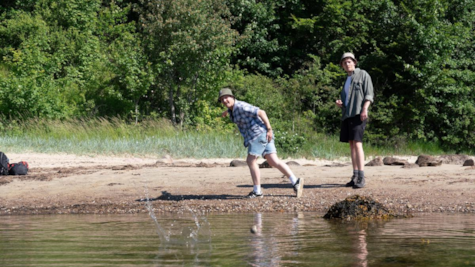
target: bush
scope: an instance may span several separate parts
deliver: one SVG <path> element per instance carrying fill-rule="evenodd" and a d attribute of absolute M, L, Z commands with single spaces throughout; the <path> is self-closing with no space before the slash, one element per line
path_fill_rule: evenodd
<path fill-rule="evenodd" d="M 305 143 L 306 139 L 303 136 L 296 133 L 290 133 L 286 131 L 277 131 L 273 134 L 275 134 L 275 143 L 277 147 L 283 150 L 283 152 L 291 154 L 297 154 L 301 148 L 302 148 Z"/>

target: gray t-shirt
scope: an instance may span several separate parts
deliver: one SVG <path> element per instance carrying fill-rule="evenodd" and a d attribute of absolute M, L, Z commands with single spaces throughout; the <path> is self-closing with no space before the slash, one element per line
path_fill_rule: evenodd
<path fill-rule="evenodd" d="M 351 76 L 347 76 L 347 79 L 344 85 L 344 90 L 346 98 L 345 97 L 346 102 L 345 100 L 345 106 L 348 106 L 349 98 L 351 97 L 348 97 L 349 93 L 349 89 L 351 82 L 352 78 Z"/>

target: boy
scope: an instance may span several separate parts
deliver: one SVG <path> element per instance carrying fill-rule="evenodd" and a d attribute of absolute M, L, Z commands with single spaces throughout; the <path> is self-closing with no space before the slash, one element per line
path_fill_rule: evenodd
<path fill-rule="evenodd" d="M 257 158 L 261 156 L 266 159 L 271 166 L 276 168 L 289 178 L 297 198 L 301 197 L 303 190 L 304 178 L 297 178 L 286 164 L 278 159 L 271 126 L 265 111 L 260 109 L 245 102 L 236 100 L 230 88 L 222 88 L 219 93 L 218 102 L 222 103 L 228 109 L 223 113 L 223 117 L 229 114 L 231 121 L 235 123 L 238 127 L 240 132 L 244 139 L 244 146 L 248 148 L 248 155 L 246 161 L 250 171 L 254 186 L 253 191 L 249 193 L 248 198 L 262 197 L 263 195 L 261 188 L 259 167 L 257 163 Z"/>

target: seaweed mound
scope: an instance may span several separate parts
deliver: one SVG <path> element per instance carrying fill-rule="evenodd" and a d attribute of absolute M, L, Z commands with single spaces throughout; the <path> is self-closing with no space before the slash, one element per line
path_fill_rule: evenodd
<path fill-rule="evenodd" d="M 348 220 L 371 219 L 386 219 L 394 217 L 398 217 L 392 211 L 387 208 L 382 204 L 374 200 L 370 197 L 355 195 L 353 195 L 340 202 L 337 203 L 331 206 L 327 213 L 324 216 L 325 219 L 341 219 Z"/>

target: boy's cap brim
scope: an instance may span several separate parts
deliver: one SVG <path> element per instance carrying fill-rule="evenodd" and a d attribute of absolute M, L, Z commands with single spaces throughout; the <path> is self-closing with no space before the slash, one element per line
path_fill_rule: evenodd
<path fill-rule="evenodd" d="M 343 60 L 347 58 L 351 58 L 355 63 L 356 65 L 357 61 L 353 53 L 346 52 L 348 53 L 344 53 L 341 58 L 340 61 L 340 65 L 341 65 Z"/>
<path fill-rule="evenodd" d="M 224 88 L 220 90 L 218 99 L 217 100 L 219 103 L 221 98 L 221 97 L 226 96 L 230 96 L 234 97 L 234 96 L 231 89 L 229 88 Z"/>

